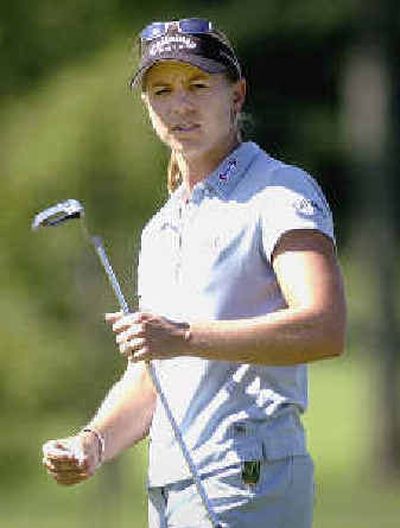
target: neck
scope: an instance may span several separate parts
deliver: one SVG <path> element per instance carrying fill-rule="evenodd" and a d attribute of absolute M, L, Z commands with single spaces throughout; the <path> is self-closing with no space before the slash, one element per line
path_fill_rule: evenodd
<path fill-rule="evenodd" d="M 176 151 L 176 158 L 185 188 L 190 193 L 195 185 L 208 177 L 231 152 L 237 148 L 241 141 L 236 135 L 234 138 L 231 137 L 217 147 L 198 155 L 181 151 Z"/>

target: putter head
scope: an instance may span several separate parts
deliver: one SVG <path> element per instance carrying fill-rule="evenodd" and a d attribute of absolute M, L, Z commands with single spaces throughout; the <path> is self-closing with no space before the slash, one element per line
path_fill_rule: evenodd
<path fill-rule="evenodd" d="M 84 217 L 84 209 L 82 205 L 78 200 L 73 199 L 69 199 L 58 203 L 46 209 L 35 215 L 31 226 L 33 230 L 37 230 L 42 227 L 55 226 L 66 221 L 73 219 Z"/>

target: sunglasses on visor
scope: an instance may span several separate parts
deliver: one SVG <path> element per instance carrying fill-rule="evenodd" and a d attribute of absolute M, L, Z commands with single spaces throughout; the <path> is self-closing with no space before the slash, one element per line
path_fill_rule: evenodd
<path fill-rule="evenodd" d="M 176 21 L 164 22 L 155 22 L 144 28 L 140 34 L 140 40 L 143 42 L 147 42 L 162 36 L 166 35 L 170 32 L 176 32 L 184 34 L 201 34 L 213 32 L 213 27 L 212 23 L 204 19 L 196 18 L 189 18 Z"/>

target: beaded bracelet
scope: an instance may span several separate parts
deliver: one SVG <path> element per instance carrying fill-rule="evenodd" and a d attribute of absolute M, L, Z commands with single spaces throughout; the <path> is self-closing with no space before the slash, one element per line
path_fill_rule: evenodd
<path fill-rule="evenodd" d="M 98 429 L 91 427 L 86 427 L 81 430 L 81 433 L 87 432 L 92 433 L 94 434 L 98 441 L 100 450 L 99 454 L 99 458 L 98 465 L 101 465 L 103 461 L 104 457 L 105 449 L 105 440 L 104 436 Z"/>

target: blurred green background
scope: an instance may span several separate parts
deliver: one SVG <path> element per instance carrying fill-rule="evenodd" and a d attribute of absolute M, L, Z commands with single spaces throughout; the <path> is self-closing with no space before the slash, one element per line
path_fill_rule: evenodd
<path fill-rule="evenodd" d="M 210 0 L 174 1 L 74 0 L 58 3 L 47 0 L 17 0 L 0 4 L 0 231 L 1 235 L 0 272 L 0 398 L 1 420 L 0 451 L 0 526 L 5 528 L 146 527 L 145 467 L 146 445 L 138 446 L 104 468 L 93 480 L 75 488 L 58 488 L 41 469 L 41 444 L 48 439 L 70 435 L 89 419 L 107 390 L 125 368 L 101 315 L 116 306 L 97 260 L 83 240 L 78 225 L 31 234 L 30 223 L 35 212 L 70 196 L 84 201 L 90 228 L 103 236 L 126 293 L 134 303 L 136 261 L 141 227 L 166 198 L 165 173 L 167 153 L 153 136 L 137 94 L 130 93 L 126 85 L 137 58 L 133 50 L 137 31 L 149 21 L 196 16 L 211 18 L 232 37 L 245 68 L 250 87 L 246 111 L 251 116 L 248 134 L 272 155 L 302 166 L 316 177 L 327 195 L 335 215 L 339 255 L 345 275 L 350 317 L 347 352 L 343 358 L 312 365 L 310 379 L 311 406 L 305 419 L 317 470 L 316 528 L 383 528 L 400 526 L 400 462 L 399 303 L 397 299 L 400 290 L 399 257 L 399 77 L 400 11 L 395 0 L 268 0 Z"/>

